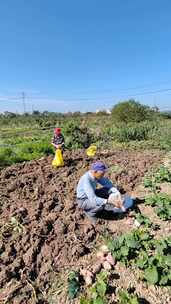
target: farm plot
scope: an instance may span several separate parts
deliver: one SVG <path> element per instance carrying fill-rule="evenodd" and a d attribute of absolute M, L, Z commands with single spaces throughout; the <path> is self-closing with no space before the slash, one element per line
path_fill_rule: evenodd
<path fill-rule="evenodd" d="M 91 303 L 134 303 L 144 298 L 149 303 L 169 303 L 169 293 L 167 287 L 170 283 L 169 271 L 170 263 L 169 257 L 170 241 L 167 237 L 169 225 L 167 220 L 153 218 L 150 214 L 144 215 L 143 208 L 153 208 L 143 204 L 137 205 L 137 209 L 125 217 L 109 221 L 100 219 L 96 227 L 92 226 L 78 208 L 75 202 L 75 190 L 79 178 L 88 168 L 90 160 L 85 158 L 83 151 L 72 152 L 65 154 L 65 166 L 57 170 L 51 168 L 51 157 L 12 166 L 1 171 L 0 180 L 0 191 L 1 195 L 0 208 L 0 291 L 0 302 L 5 303 L 62 303 Z M 100 159 L 104 160 L 109 167 L 109 177 L 119 186 L 129 193 L 133 193 L 141 182 L 145 174 L 160 164 L 162 153 L 155 151 L 142 152 L 114 151 L 107 151 L 97 155 Z M 94 278 L 94 293 L 85 287 L 85 280 L 80 274 L 80 269 L 89 269 L 95 261 L 98 248 L 106 242 L 116 262 L 113 270 L 105 272 L 99 272 Z M 150 229 L 150 233 L 145 232 L 146 238 L 138 235 L 141 229 L 135 230 L 135 219 L 146 229 Z M 158 260 L 156 251 L 160 246 L 161 231 L 164 239 L 161 248 L 166 260 Z M 121 248 L 110 247 L 108 242 L 122 237 Z M 74 291 L 74 296 L 70 290 L 70 299 L 67 294 L 70 282 Z M 133 235 L 135 239 L 130 241 L 131 246 L 127 248 L 126 243 Z M 121 249 L 122 253 L 119 259 L 115 252 Z M 140 253 L 132 256 L 132 249 Z M 151 260 L 148 260 L 149 250 L 151 254 Z M 163 268 L 166 261 L 168 269 Z M 162 285 L 154 288 L 153 284 Z M 122 234 L 128 232 L 127 238 Z M 98 285 L 102 287 L 100 294 Z M 165 276 L 160 274 L 165 270 Z M 140 271 L 142 278 L 138 276 Z M 151 271 L 155 276 L 151 276 Z"/>

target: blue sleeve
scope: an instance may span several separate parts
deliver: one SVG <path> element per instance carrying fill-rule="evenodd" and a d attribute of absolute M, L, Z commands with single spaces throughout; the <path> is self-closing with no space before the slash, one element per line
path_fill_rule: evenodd
<path fill-rule="evenodd" d="M 111 189 L 113 186 L 112 182 L 107 178 L 103 177 L 102 178 L 98 180 L 98 183 L 103 186 L 109 189 Z"/>
<path fill-rule="evenodd" d="M 94 191 L 93 186 L 92 186 L 90 181 L 88 180 L 86 180 L 86 183 L 84 185 L 84 189 L 85 193 L 89 200 L 92 204 L 92 206 L 93 208 L 98 206 L 102 206 L 107 203 L 105 202 L 108 200 L 99 197 L 97 196 L 96 195 Z"/>

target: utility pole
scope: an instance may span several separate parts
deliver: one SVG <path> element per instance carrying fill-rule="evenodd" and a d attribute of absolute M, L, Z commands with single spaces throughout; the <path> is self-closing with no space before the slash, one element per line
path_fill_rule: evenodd
<path fill-rule="evenodd" d="M 27 112 L 26 111 L 25 97 L 25 93 L 23 91 L 22 93 L 22 97 L 23 109 L 23 113 Z"/>

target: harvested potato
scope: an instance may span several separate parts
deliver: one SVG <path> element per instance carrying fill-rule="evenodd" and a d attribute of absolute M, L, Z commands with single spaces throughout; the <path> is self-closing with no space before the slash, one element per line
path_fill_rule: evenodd
<path fill-rule="evenodd" d="M 114 266 L 115 265 L 115 261 L 111 253 L 108 253 L 108 254 L 105 259 L 111 266 Z"/>
<path fill-rule="evenodd" d="M 109 252 L 109 250 L 107 246 L 106 245 L 102 245 L 100 248 L 100 251 L 104 253 L 104 254 Z"/>
<path fill-rule="evenodd" d="M 93 265 L 92 270 L 92 272 L 94 275 L 100 272 L 102 265 L 102 263 L 101 262 L 97 262 L 97 263 Z"/>
<path fill-rule="evenodd" d="M 86 269 L 80 269 L 80 274 L 84 277 L 86 277 L 87 271 Z"/>
<path fill-rule="evenodd" d="M 100 251 L 98 251 L 96 255 L 98 259 L 103 259 L 104 257 L 104 252 Z"/>
<path fill-rule="evenodd" d="M 87 275 L 85 278 L 85 282 L 87 286 L 93 285 L 92 284 L 93 282 L 92 277 Z"/>
<path fill-rule="evenodd" d="M 94 275 L 93 274 L 91 271 L 87 270 L 87 276 L 89 276 L 93 278 Z"/>
<path fill-rule="evenodd" d="M 111 264 L 107 261 L 104 261 L 103 264 L 103 268 L 108 271 L 112 269 L 112 268 Z"/>
<path fill-rule="evenodd" d="M 93 273 L 90 271 L 86 269 L 80 269 L 80 274 L 84 277 L 88 276 L 93 277 Z"/>
<path fill-rule="evenodd" d="M 85 269 L 80 269 L 80 273 L 83 277 L 86 284 L 88 286 L 92 285 L 93 281 L 94 274 L 90 271 Z"/>

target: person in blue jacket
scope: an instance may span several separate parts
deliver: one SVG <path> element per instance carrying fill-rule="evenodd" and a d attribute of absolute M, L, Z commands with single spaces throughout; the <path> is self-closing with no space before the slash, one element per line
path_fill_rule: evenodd
<path fill-rule="evenodd" d="M 106 165 L 102 161 L 97 161 L 92 164 L 90 170 L 83 175 L 80 179 L 77 186 L 77 201 L 79 208 L 83 209 L 86 213 L 89 218 L 94 222 L 96 222 L 97 214 L 102 211 L 105 210 L 115 213 L 122 213 L 124 212 L 133 205 L 133 200 L 127 196 L 127 199 L 123 200 L 121 195 L 118 189 L 114 187 L 112 182 L 107 178 L 105 176 L 107 169 Z M 101 188 L 97 188 L 99 184 Z"/>

